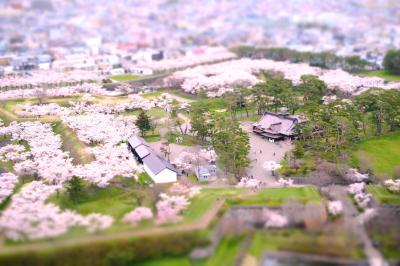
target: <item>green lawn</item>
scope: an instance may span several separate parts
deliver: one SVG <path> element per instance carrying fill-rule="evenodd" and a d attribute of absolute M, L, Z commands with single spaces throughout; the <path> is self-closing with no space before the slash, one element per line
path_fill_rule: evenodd
<path fill-rule="evenodd" d="M 266 188 L 255 194 L 249 194 L 249 191 L 245 189 L 232 188 L 220 189 L 202 189 L 200 193 L 193 198 L 188 208 L 184 211 L 183 215 L 184 219 L 183 222 L 191 222 L 198 219 L 211 208 L 217 199 L 226 199 L 229 205 L 264 205 L 275 206 L 283 204 L 288 199 L 296 199 L 305 203 L 309 201 L 316 202 L 320 202 L 321 198 L 318 192 L 314 187 L 307 186 L 305 187 L 273 188 Z"/>
<path fill-rule="evenodd" d="M 133 265 L 142 266 L 191 266 L 190 260 L 184 257 L 179 257 L 177 258 L 163 258 L 141 262 L 136 263 Z"/>
<path fill-rule="evenodd" d="M 199 97 L 196 95 L 195 95 L 183 92 L 184 91 L 176 90 L 167 90 L 168 93 L 172 94 L 185 99 L 190 100 L 195 100 Z"/>
<path fill-rule="evenodd" d="M 371 193 L 375 201 L 380 204 L 384 203 L 385 204 L 396 205 L 400 205 L 400 193 L 394 193 L 388 190 L 386 187 L 377 185 L 369 185 L 367 188 L 368 192 Z"/>
<path fill-rule="evenodd" d="M 169 132 L 166 137 L 169 143 L 173 143 L 179 145 L 186 146 L 190 146 L 197 145 L 198 143 L 198 141 L 196 137 L 190 135 L 177 133 L 173 132 Z M 182 142 L 177 143 L 176 141 L 176 137 L 181 137 L 183 138 Z"/>
<path fill-rule="evenodd" d="M 151 178 L 146 172 L 143 172 L 138 175 L 138 183 L 141 185 L 148 185 L 154 183 L 154 182 Z"/>
<path fill-rule="evenodd" d="M 348 258 L 362 258 L 363 254 L 353 239 L 349 238 L 345 231 L 341 231 L 337 232 L 313 234 L 299 229 L 271 229 L 267 231 L 256 231 L 251 244 L 248 250 L 249 254 L 259 259 L 265 251 L 286 251 L 333 256 Z"/>
<path fill-rule="evenodd" d="M 352 161 L 353 165 L 359 165 L 362 158 L 366 158 L 371 161 L 371 167 L 374 173 L 378 176 L 389 177 L 393 176 L 393 171 L 396 166 L 400 166 L 400 132 L 396 132 L 382 136 L 374 137 L 360 142 L 357 146 L 358 150 L 353 154 L 353 159 Z"/>
<path fill-rule="evenodd" d="M 187 209 L 183 213 L 184 218 L 183 222 L 191 222 L 195 221 L 204 215 L 214 204 L 217 199 L 222 199 L 229 198 L 237 196 L 241 192 L 247 192 L 242 189 L 230 188 L 225 189 L 202 189 L 200 193 L 191 199 L 191 202 Z"/>
<path fill-rule="evenodd" d="M 85 164 L 89 163 L 94 160 L 94 156 L 86 150 L 87 145 L 81 141 L 80 141 L 75 132 L 66 125 L 60 121 L 53 123 L 53 130 L 56 134 L 60 134 L 62 141 L 62 149 L 70 153 L 71 157 L 74 159 L 74 163 L 79 164 Z"/>
<path fill-rule="evenodd" d="M 262 190 L 256 194 L 249 196 L 245 195 L 245 196 L 242 195 L 232 199 L 232 204 L 247 205 L 262 205 L 277 206 L 283 204 L 286 200 L 290 199 L 294 199 L 300 201 L 304 203 L 309 202 L 321 202 L 321 197 L 315 187 L 309 186 L 304 187 L 299 187 L 277 188 L 266 188 Z"/>
<path fill-rule="evenodd" d="M 147 189 L 142 186 L 138 186 L 138 183 L 132 178 L 119 177 L 109 186 L 105 188 L 102 188 L 90 185 L 86 185 L 85 193 L 85 197 L 77 203 L 72 202 L 66 193 L 52 195 L 48 200 L 64 209 L 72 209 L 83 215 L 89 214 L 94 212 L 113 216 L 114 218 L 118 220 L 123 217 L 124 214 L 132 210 L 136 207 L 142 205 L 151 207 L 153 203 L 150 193 Z M 119 185 L 114 185 L 114 183 Z"/>
<path fill-rule="evenodd" d="M 147 133 L 144 137 L 144 138 L 146 141 L 147 142 L 154 142 L 161 141 L 161 137 L 159 133 L 155 132 L 154 134 L 150 133 Z"/>
<path fill-rule="evenodd" d="M 373 77 L 379 77 L 386 80 L 387 81 L 392 81 L 397 82 L 395 81 L 400 81 L 400 75 L 395 75 L 391 74 L 384 70 L 378 70 L 374 71 L 370 71 L 363 73 L 363 75 Z"/>
<path fill-rule="evenodd" d="M 89 214 L 94 212 L 98 213 L 107 214 L 112 216 L 118 219 L 122 217 L 124 214 L 138 206 L 138 202 L 135 195 L 129 195 L 129 193 L 126 193 L 121 189 L 113 187 L 109 188 L 96 188 L 92 187 L 87 195 L 87 197 L 80 202 L 76 204 L 73 203 L 66 194 L 62 194 L 57 197 L 57 195 L 51 197 L 49 201 L 54 203 L 62 207 L 75 210 L 79 213 L 84 215 Z"/>
<path fill-rule="evenodd" d="M 160 96 L 161 96 L 162 92 L 160 91 L 155 91 L 151 92 L 145 93 L 141 95 L 143 98 L 150 99 L 156 98 Z"/>
<path fill-rule="evenodd" d="M 282 167 L 278 170 L 279 174 L 280 174 L 286 177 L 305 177 L 310 171 L 314 171 L 316 167 L 315 162 L 315 158 L 311 156 L 306 155 L 300 160 L 296 160 L 296 165 L 298 166 L 297 170 L 296 168 L 289 167 L 289 163 L 287 159 L 282 162 Z"/>
<path fill-rule="evenodd" d="M 226 237 L 222 239 L 214 252 L 214 254 L 208 259 L 206 264 L 204 265 L 207 266 L 233 266 L 235 262 L 236 255 L 237 255 L 240 249 L 240 247 L 244 237 L 242 236 L 229 236 L 231 237 Z"/>
<path fill-rule="evenodd" d="M 137 79 L 141 77 L 142 76 L 127 74 L 123 74 L 119 75 L 115 75 L 110 77 L 110 79 L 118 81 L 129 81 Z"/>
<path fill-rule="evenodd" d="M 148 111 L 147 110 L 147 115 L 148 115 L 153 118 L 160 118 L 165 117 L 169 114 L 166 111 L 161 108 L 157 107 L 156 107 L 154 108 L 153 108 Z"/>

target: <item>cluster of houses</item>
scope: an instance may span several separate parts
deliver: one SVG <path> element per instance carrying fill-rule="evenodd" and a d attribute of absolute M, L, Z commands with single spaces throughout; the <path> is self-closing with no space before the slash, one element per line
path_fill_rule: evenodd
<path fill-rule="evenodd" d="M 0 76 L 5 76 L 19 74 L 17 73 L 39 70 L 52 70 L 61 72 L 72 71 L 91 71 L 98 74 L 107 75 L 117 75 L 127 73 L 138 75 L 149 75 L 153 74 L 153 70 L 135 65 L 139 62 L 148 62 L 161 60 L 165 57 L 163 51 L 157 50 L 141 50 L 135 53 L 122 56 L 115 54 L 91 54 L 84 50 L 78 50 L 76 51 L 67 52 L 54 55 L 47 54 L 29 55 L 12 55 L 0 56 Z"/>

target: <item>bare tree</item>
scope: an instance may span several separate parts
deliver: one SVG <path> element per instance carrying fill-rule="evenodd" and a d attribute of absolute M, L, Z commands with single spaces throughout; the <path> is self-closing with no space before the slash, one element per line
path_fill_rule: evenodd
<path fill-rule="evenodd" d="M 150 131 L 151 129 L 153 136 L 155 133 L 155 129 L 156 129 L 158 125 L 158 121 L 155 119 L 151 119 L 150 124 Z"/>
<path fill-rule="evenodd" d="M 168 162 L 170 158 L 169 157 L 171 153 L 169 142 L 163 142 L 160 148 L 160 150 L 168 160 Z"/>
<path fill-rule="evenodd" d="M 37 99 L 37 100 L 40 105 L 44 103 L 46 96 L 47 98 L 47 93 L 46 89 L 38 89 L 35 91 L 35 95 Z"/>

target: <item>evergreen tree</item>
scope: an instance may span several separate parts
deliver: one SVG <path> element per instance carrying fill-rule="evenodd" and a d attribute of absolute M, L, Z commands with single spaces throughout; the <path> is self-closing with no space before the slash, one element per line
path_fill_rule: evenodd
<path fill-rule="evenodd" d="M 384 58 L 383 63 L 384 69 L 390 73 L 390 74 L 399 75 L 400 75 L 400 49 L 398 50 L 392 49 L 387 52 Z"/>
<path fill-rule="evenodd" d="M 144 136 L 146 131 L 149 131 L 151 128 L 150 119 L 148 115 L 143 111 L 141 111 L 140 114 L 139 114 L 135 124 L 139 129 L 141 133 L 141 136 Z"/>
<path fill-rule="evenodd" d="M 218 155 L 219 159 L 225 167 L 225 170 L 234 174 L 238 177 L 243 172 L 246 167 L 250 165 L 250 161 L 248 157 L 248 154 L 250 150 L 249 137 L 247 133 L 242 129 L 240 128 L 239 124 L 236 120 L 232 120 L 222 117 L 215 120 L 215 126 L 214 131 L 212 135 L 212 143 L 215 150 Z"/>
<path fill-rule="evenodd" d="M 74 176 L 68 181 L 67 182 L 67 187 L 66 185 L 67 190 L 67 194 L 70 199 L 72 202 L 77 203 L 81 201 L 84 198 L 85 194 L 85 187 L 83 182 L 79 177 L 75 176 Z"/>

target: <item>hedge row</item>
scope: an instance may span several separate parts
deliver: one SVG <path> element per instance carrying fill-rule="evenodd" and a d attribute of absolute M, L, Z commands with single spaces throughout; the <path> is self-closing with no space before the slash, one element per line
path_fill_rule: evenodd
<path fill-rule="evenodd" d="M 37 251 L 16 252 L 11 254 L 4 254 L 0 255 L 0 265 L 25 266 L 47 266 L 73 266 L 77 265 L 82 266 L 89 266 L 103 265 L 110 266 L 131 265 L 139 261 L 157 258 L 163 256 L 182 256 L 188 254 L 194 247 L 207 245 L 209 240 L 200 232 L 189 232 L 187 233 L 178 233 L 166 235 L 155 235 L 139 238 L 134 238 L 119 240 L 96 241 L 89 244 L 77 244 L 72 246 L 53 248 Z"/>

